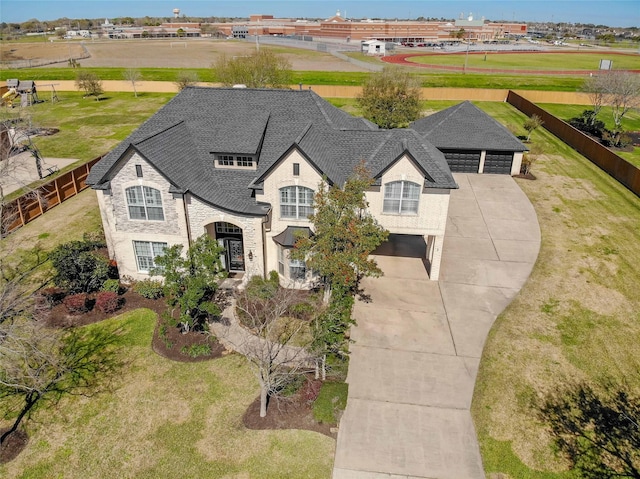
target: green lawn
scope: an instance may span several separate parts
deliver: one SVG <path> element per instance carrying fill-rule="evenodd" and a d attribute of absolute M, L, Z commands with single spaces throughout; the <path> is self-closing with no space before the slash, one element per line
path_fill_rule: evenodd
<path fill-rule="evenodd" d="M 411 69 L 415 74 L 419 76 L 423 87 L 446 87 L 506 89 L 513 88 L 525 90 L 564 91 L 578 91 L 583 83 L 583 79 L 578 77 L 533 75 L 508 75 L 445 73 L 429 72 L 419 69 Z M 360 86 L 370 73 L 360 72 L 294 71 L 292 79 L 292 84 L 317 85 L 349 85 Z M 58 80 L 75 80 L 78 69 L 64 68 L 43 68 L 0 71 L 0 82 L 12 78 L 28 78 L 40 82 Z M 175 81 L 180 71 L 194 71 L 201 82 L 214 82 L 212 68 L 186 69 L 164 68 L 139 68 L 143 81 Z M 124 68 L 83 68 L 82 70 L 96 73 L 101 80 L 123 80 Z"/>
<path fill-rule="evenodd" d="M 636 292 L 640 277 L 637 260 L 640 255 L 640 202 L 637 197 L 595 166 L 543 129 L 537 129 L 532 136 L 532 141 L 542 146 L 544 154 L 533 166 L 537 181 L 517 180 L 535 207 L 542 234 L 541 251 L 531 276 L 518 296 L 499 317 L 490 333 L 483 355 L 472 408 L 486 471 L 495 476 L 560 479 L 574 477 L 555 456 L 546 430 L 536 418 L 535 402 L 547 391 L 555 390 L 575 380 L 585 380 L 596 384 L 606 380 L 627 384 L 634 391 L 640 391 L 640 359 L 636 353 L 640 338 L 640 298 Z M 524 116 L 506 103 L 478 103 L 480 107 L 505 124 L 522 124 Z"/>
<path fill-rule="evenodd" d="M 52 103 L 48 101 L 31 106 L 19 113 L 19 109 L 10 110 L 9 114 L 26 116 L 33 126 L 59 128 L 59 133 L 49 136 L 35 137 L 34 142 L 44 157 L 77 158 L 83 163 L 109 151 L 175 95 L 168 93 L 163 94 L 147 93 L 139 94 L 137 99 L 132 93 L 105 93 L 99 102 L 92 98 L 83 98 L 80 92 L 58 92 L 59 102 Z"/>
<path fill-rule="evenodd" d="M 540 104 L 537 105 L 563 120 L 567 121 L 572 118 L 580 115 L 586 109 L 590 107 L 578 105 Z M 622 126 L 625 131 L 640 131 L 640 111 L 631 109 L 625 116 L 622 121 Z M 636 147 L 631 151 L 616 151 L 617 154 L 636 166 L 640 167 L 640 147 Z M 613 129 L 614 125 L 611 108 L 604 106 L 598 117 L 598 118 L 605 123 L 605 127 L 609 129 Z"/>
<path fill-rule="evenodd" d="M 41 410 L 33 420 L 25 422 L 31 439 L 25 450 L 11 463 L 0 466 L 0 477 L 25 478 L 111 478 L 115 477 L 156 478 L 292 478 L 327 478 L 331 475 L 335 440 L 317 433 L 299 430 L 269 431 L 247 430 L 242 423 L 242 415 L 258 393 L 258 384 L 245 359 L 234 354 L 212 361 L 193 363 L 176 363 L 156 355 L 149 347 L 156 317 L 150 310 L 137 310 L 93 326 L 106 329 L 124 328 L 121 340 L 122 356 L 126 364 L 112 391 L 92 398 L 66 398 L 51 414 Z"/>
<path fill-rule="evenodd" d="M 467 55 L 463 53 L 459 54 L 436 54 L 410 58 L 409 61 L 421 64 L 456 66 L 462 66 L 466 63 L 468 67 L 492 69 L 520 69 L 543 70 L 597 70 L 601 59 L 605 58 L 613 61 L 616 69 L 640 69 L 640 55 L 619 54 L 614 52 L 582 53 L 521 53 L 472 52 Z"/>

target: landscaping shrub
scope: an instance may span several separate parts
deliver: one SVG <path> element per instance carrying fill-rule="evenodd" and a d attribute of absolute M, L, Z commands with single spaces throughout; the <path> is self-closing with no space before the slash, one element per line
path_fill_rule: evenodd
<path fill-rule="evenodd" d="M 106 258 L 97 254 L 97 250 L 105 244 L 92 240 L 83 241 L 74 241 L 62 244 L 57 247 L 51 252 L 50 257 L 56 273 L 53 279 L 56 286 L 66 288 L 73 293 L 97 291 L 101 289 L 109 274 L 109 262 Z"/>
<path fill-rule="evenodd" d="M 158 299 L 164 295 L 163 290 L 163 283 L 157 280 L 146 279 L 135 283 L 133 287 L 134 292 L 145 298 L 150 299 Z"/>
<path fill-rule="evenodd" d="M 181 353 L 189 356 L 193 358 L 197 358 L 197 357 L 209 355 L 211 352 L 211 346 L 208 344 L 194 344 L 188 347 L 184 345 L 181 349 Z"/>
<path fill-rule="evenodd" d="M 81 314 L 89 310 L 88 306 L 87 295 L 86 293 L 80 293 L 76 294 L 70 295 L 64 298 L 63 303 L 70 314 Z"/>
<path fill-rule="evenodd" d="M 104 282 L 102 289 L 102 291 L 106 291 L 113 292 L 117 294 L 120 294 L 122 287 L 120 284 L 119 280 L 115 279 L 109 279 Z"/>
<path fill-rule="evenodd" d="M 96 297 L 95 307 L 100 311 L 107 314 L 115 312 L 120 306 L 120 300 L 116 292 L 108 291 L 101 291 Z"/>
<path fill-rule="evenodd" d="M 584 110 L 580 116 L 572 118 L 567 121 L 570 125 L 579 130 L 594 136 L 601 138 L 605 129 L 605 123 L 596 119 L 593 110 Z"/>

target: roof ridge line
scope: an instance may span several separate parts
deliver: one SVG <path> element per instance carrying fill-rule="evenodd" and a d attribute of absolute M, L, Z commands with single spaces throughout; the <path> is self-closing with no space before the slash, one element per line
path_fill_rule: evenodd
<path fill-rule="evenodd" d="M 392 130 L 389 130 L 384 139 L 373 152 L 372 152 L 367 161 L 371 161 L 376 157 L 379 152 L 393 136 Z"/>
<path fill-rule="evenodd" d="M 313 126 L 312 123 L 307 123 L 306 127 L 305 127 L 301 133 L 296 139 L 294 142 L 297 146 L 301 142 Z"/>
<path fill-rule="evenodd" d="M 133 145 L 138 145 L 143 143 L 155 137 L 168 131 L 169 130 L 174 128 L 180 125 L 185 123 L 185 120 L 181 120 L 177 122 L 154 133 L 140 140 L 133 142 L 129 143 Z"/>

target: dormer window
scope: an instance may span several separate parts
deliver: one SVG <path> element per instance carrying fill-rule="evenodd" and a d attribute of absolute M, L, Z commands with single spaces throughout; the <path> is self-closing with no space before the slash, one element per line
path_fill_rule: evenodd
<path fill-rule="evenodd" d="M 254 156 L 246 155 L 217 154 L 216 157 L 216 167 L 228 168 L 255 169 L 255 160 Z"/>

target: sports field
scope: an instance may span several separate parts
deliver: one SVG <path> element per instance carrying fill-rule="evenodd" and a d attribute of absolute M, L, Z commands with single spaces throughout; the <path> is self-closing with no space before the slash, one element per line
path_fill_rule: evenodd
<path fill-rule="evenodd" d="M 615 70 L 633 70 L 640 71 L 640 55 L 633 53 L 624 53 L 607 51 L 597 52 L 492 52 L 461 52 L 452 54 L 430 53 L 415 53 L 389 57 L 384 60 L 395 64 L 394 58 L 401 58 L 404 64 L 411 64 L 423 66 L 451 67 L 462 68 L 466 65 L 468 69 L 481 70 L 498 70 L 509 71 L 524 70 L 540 72 L 591 71 L 598 71 L 601 60 L 612 60 Z"/>

